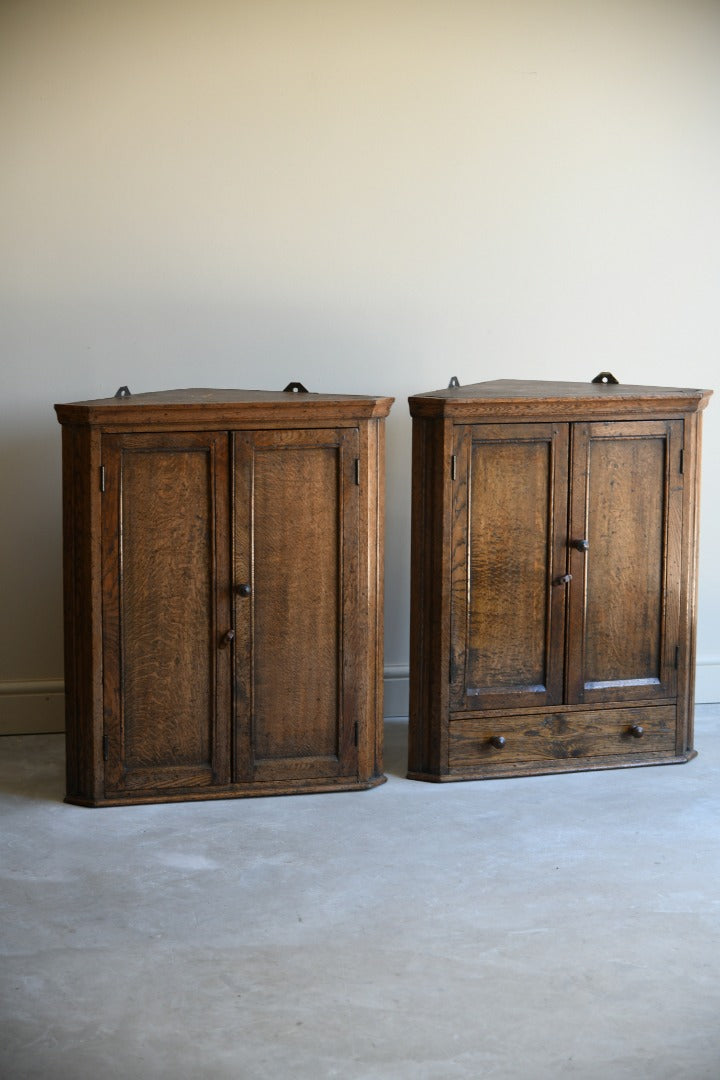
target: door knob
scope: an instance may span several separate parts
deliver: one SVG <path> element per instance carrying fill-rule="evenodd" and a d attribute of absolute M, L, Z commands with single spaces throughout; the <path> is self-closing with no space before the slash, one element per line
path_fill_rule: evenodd
<path fill-rule="evenodd" d="M 230 629 L 223 635 L 222 642 L 225 646 L 231 644 L 235 637 L 235 631 L 232 629 Z"/>
<path fill-rule="evenodd" d="M 570 546 L 575 549 L 581 552 L 587 552 L 589 548 L 589 541 L 586 539 L 578 539 L 570 541 Z"/>
<path fill-rule="evenodd" d="M 629 732 L 633 737 L 638 738 L 642 737 L 644 734 L 644 729 L 640 724 L 635 724 L 630 727 Z"/>
<path fill-rule="evenodd" d="M 567 584 L 572 580 L 572 574 L 565 574 L 560 577 L 554 580 L 553 584 L 557 586 Z"/>
<path fill-rule="evenodd" d="M 252 590 L 251 585 L 246 583 L 245 583 L 235 585 L 234 590 L 236 594 L 243 597 L 247 597 L 251 595 Z"/>
<path fill-rule="evenodd" d="M 495 735 L 489 739 L 490 744 L 496 749 L 502 749 L 506 745 L 506 741 L 505 737 L 499 735 Z"/>

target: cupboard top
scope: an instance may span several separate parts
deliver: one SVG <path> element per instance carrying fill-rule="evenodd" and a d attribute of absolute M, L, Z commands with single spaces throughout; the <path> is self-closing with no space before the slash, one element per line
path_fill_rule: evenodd
<path fill-rule="evenodd" d="M 388 415 L 394 398 L 284 391 L 200 388 L 189 388 L 137 394 L 54 405 L 60 424 L 122 427 L 175 425 L 180 423 L 185 427 L 193 424 L 230 426 L 267 421 L 279 421 L 284 424 L 303 421 L 382 418 Z"/>
<path fill-rule="evenodd" d="M 417 417 L 449 417 L 460 421 L 466 419 L 509 417 L 551 418 L 561 413 L 563 418 L 622 417 L 630 414 L 687 413 L 698 411 L 706 406 L 711 395 L 711 390 L 602 383 L 503 379 L 447 388 L 409 397 L 410 414 Z"/>

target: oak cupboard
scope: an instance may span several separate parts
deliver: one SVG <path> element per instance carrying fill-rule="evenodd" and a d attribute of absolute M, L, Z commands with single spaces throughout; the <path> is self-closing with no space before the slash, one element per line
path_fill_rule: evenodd
<path fill-rule="evenodd" d="M 620 385 L 606 372 L 591 383 L 498 380 L 411 396 L 413 436 L 411 639 L 409 777 L 422 780 L 447 781 L 688 761 L 692 757 L 696 578 L 701 415 L 711 391 Z"/>
<path fill-rule="evenodd" d="M 55 405 L 63 433 L 64 550 L 67 800 L 87 806 L 370 788 L 382 782 L 382 611 L 384 460 L 384 423 L 393 399 L 309 393 L 298 383 L 281 391 L 190 389 L 132 395 L 123 387 L 115 398 Z"/>

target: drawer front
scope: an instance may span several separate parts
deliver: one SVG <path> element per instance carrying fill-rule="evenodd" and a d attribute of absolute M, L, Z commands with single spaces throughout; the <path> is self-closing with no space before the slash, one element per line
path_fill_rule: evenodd
<path fill-rule="evenodd" d="M 655 754 L 674 755 L 676 736 L 676 706 L 648 708 L 546 713 L 494 717 L 466 718 L 450 721 L 449 769 L 459 771 L 518 764 L 541 766 L 545 763 L 562 762 L 569 768 L 576 759 L 577 769 L 583 768 L 583 759 Z"/>

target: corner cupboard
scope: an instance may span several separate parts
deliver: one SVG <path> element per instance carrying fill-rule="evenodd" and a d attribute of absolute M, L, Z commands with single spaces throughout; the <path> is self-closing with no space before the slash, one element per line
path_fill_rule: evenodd
<path fill-rule="evenodd" d="M 448 781 L 679 762 L 693 757 L 696 572 L 701 415 L 711 391 L 620 385 L 606 372 L 590 383 L 497 380 L 410 397 L 413 431 L 411 677 L 409 776 L 420 780 Z"/>
<path fill-rule="evenodd" d="M 370 788 L 382 782 L 382 569 L 384 473 L 384 423 L 393 399 L 308 393 L 299 383 L 281 392 L 193 389 L 131 395 L 125 387 L 113 398 L 55 406 L 63 434 L 67 801 L 91 806 Z"/>

